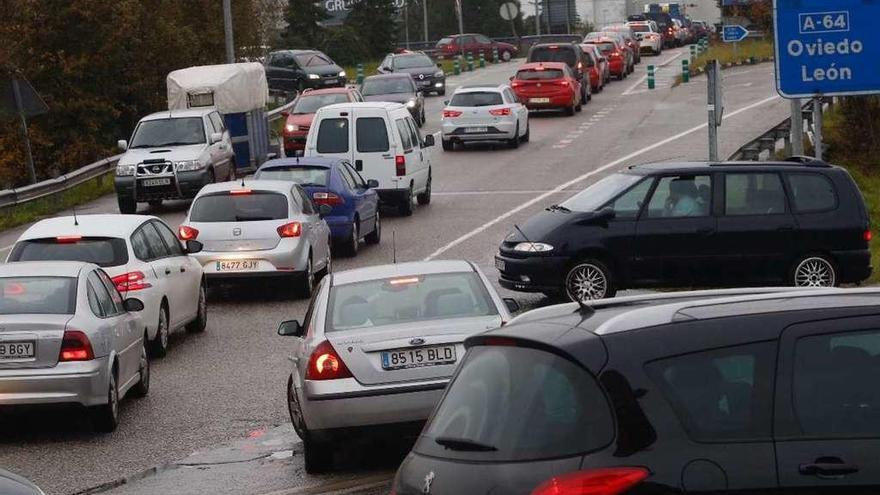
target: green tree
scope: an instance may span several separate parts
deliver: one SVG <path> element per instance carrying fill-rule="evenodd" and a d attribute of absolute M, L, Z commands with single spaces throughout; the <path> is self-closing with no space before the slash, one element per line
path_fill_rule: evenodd
<path fill-rule="evenodd" d="M 353 6 L 343 26 L 357 35 L 369 57 L 380 57 L 393 50 L 396 39 L 396 23 L 398 15 L 393 0 L 358 0 Z"/>
<path fill-rule="evenodd" d="M 285 20 L 288 25 L 286 31 L 282 33 L 283 42 L 286 47 L 306 47 L 315 48 L 320 47 L 324 44 L 326 32 L 320 23 L 328 18 L 327 14 L 321 5 L 313 0 L 289 0 L 285 15 Z"/>

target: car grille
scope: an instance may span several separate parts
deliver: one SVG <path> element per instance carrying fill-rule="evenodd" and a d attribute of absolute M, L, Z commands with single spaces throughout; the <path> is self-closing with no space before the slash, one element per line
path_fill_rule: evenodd
<path fill-rule="evenodd" d="M 137 165 L 137 176 L 158 176 L 173 174 L 173 163 L 166 160 L 145 160 L 145 161 Z"/>

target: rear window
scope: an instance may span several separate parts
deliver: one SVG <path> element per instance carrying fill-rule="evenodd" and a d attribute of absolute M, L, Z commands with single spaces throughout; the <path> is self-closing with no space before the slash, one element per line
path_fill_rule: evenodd
<path fill-rule="evenodd" d="M 104 237 L 85 237 L 78 239 L 69 237 L 62 240 L 55 238 L 36 239 L 23 241 L 16 244 L 9 257 L 9 261 L 79 261 L 93 263 L 102 267 L 112 267 L 126 264 L 129 260 L 127 246 L 124 239 Z"/>
<path fill-rule="evenodd" d="M 410 276 L 375 280 L 336 286 L 331 289 L 329 307 L 331 321 L 328 330 L 368 330 L 382 326 L 440 319 L 489 316 L 499 314 L 488 293 L 476 273 L 470 272 Z"/>
<path fill-rule="evenodd" d="M 466 93 L 459 93 L 454 95 L 449 106 L 468 107 L 477 107 L 499 105 L 503 105 L 503 99 L 501 94 L 497 92 L 470 92 Z"/>
<path fill-rule="evenodd" d="M 316 113 L 318 109 L 332 104 L 345 103 L 350 101 L 348 93 L 332 93 L 328 94 L 306 95 L 299 97 L 292 111 L 293 114 L 309 114 Z"/>
<path fill-rule="evenodd" d="M 504 346 L 479 346 L 469 349 L 455 377 L 414 449 L 421 454 L 443 458 L 500 462 L 534 460 L 570 456 L 600 449 L 612 441 L 614 428 L 612 414 L 607 400 L 592 375 L 569 360 L 548 352 L 528 348 Z M 484 451 L 475 451 L 468 443 L 484 446 Z"/>
<path fill-rule="evenodd" d="M 288 215 L 288 202 L 287 197 L 279 193 L 267 192 L 254 192 L 247 194 L 232 194 L 226 193 L 205 195 L 199 198 L 193 203 L 190 217 L 192 222 L 236 222 L 259 221 L 286 219 Z"/>
<path fill-rule="evenodd" d="M 539 70 L 530 69 L 526 70 L 522 70 L 518 72 L 516 78 L 520 80 L 543 80 L 558 79 L 563 77 L 563 71 L 556 69 L 549 69 Z"/>
<path fill-rule="evenodd" d="M 447 37 L 448 38 L 443 38 L 437 42 L 437 46 L 441 46 L 453 44 L 454 41 L 453 38 Z"/>
<path fill-rule="evenodd" d="M 819 174 L 790 174 L 788 178 L 795 210 L 799 213 L 804 213 L 824 211 L 830 210 L 836 208 L 836 195 L 834 187 L 831 181 L 823 175 Z"/>
<path fill-rule="evenodd" d="M 651 32 L 651 28 L 649 26 L 645 25 L 631 25 L 630 28 L 633 32 Z"/>
<path fill-rule="evenodd" d="M 616 48 L 613 42 L 603 42 L 601 43 L 592 43 L 594 44 L 604 53 L 610 52 L 615 50 Z"/>
<path fill-rule="evenodd" d="M 357 150 L 360 152 L 384 152 L 389 150 L 389 143 L 385 120 L 379 117 L 371 117 L 367 118 L 358 118 L 356 122 Z"/>
<path fill-rule="evenodd" d="M 76 292 L 77 279 L 70 277 L 2 277 L 0 281 L 0 314 L 8 315 L 13 314 L 75 314 Z"/>
<path fill-rule="evenodd" d="M 284 167 L 272 168 L 258 171 L 254 178 L 265 180 L 283 180 L 295 182 L 304 186 L 327 186 L 329 181 L 329 169 L 324 167 L 314 167 L 303 166 L 299 167 Z"/>
<path fill-rule="evenodd" d="M 529 55 L 528 62 L 561 62 L 565 63 L 571 67 L 574 67 L 577 63 L 577 57 L 574 51 L 568 45 L 555 48 L 547 47 L 546 48 L 542 47 L 534 49 Z"/>
<path fill-rule="evenodd" d="M 316 149 L 318 153 L 347 153 L 349 150 L 349 123 L 347 118 L 328 118 L 321 121 L 318 133 Z"/>

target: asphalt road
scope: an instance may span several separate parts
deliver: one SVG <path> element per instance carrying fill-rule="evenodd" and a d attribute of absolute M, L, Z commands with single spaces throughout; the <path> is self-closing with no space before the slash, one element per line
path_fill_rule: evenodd
<path fill-rule="evenodd" d="M 111 435 L 94 435 L 75 411 L 0 416 L 0 466 L 31 478 L 51 494 L 75 493 L 176 461 L 161 492 L 147 478 L 112 493 L 199 493 L 199 483 L 215 482 L 202 493 L 381 493 L 388 486 L 381 481 L 392 475 L 405 447 L 356 446 L 341 476 L 307 477 L 289 431 L 285 400 L 288 365 L 284 339 L 274 333 L 280 320 L 303 317 L 307 301 L 281 299 L 258 285 L 211 290 L 208 329 L 203 335 L 173 334 L 168 356 L 154 363 L 150 397 L 123 402 L 120 428 Z M 497 245 L 515 223 L 568 196 L 606 174 L 629 165 L 650 161 L 706 159 L 706 85 L 703 76 L 676 88 L 670 87 L 684 50 L 676 50 L 647 58 L 627 80 L 612 83 L 574 118 L 552 113 L 532 115 L 531 142 L 515 150 L 489 146 L 471 147 L 465 151 L 443 152 L 438 145 L 433 151 L 433 202 L 406 218 L 385 214 L 381 246 L 364 246 L 357 258 L 335 259 L 334 270 L 391 262 L 393 238 L 398 261 L 459 257 L 478 263 L 492 279 L 497 273 L 492 265 Z M 775 94 L 771 64 L 725 71 L 726 120 L 721 130 L 721 154 L 726 157 L 740 145 L 782 120 L 789 106 Z M 454 85 L 507 81 L 517 64 L 508 62 L 449 80 Z M 214 456 L 250 439 L 258 443 L 237 450 L 271 449 L 263 457 L 187 463 L 192 454 Z M 256 462 L 261 468 L 246 470 L 259 476 L 260 483 L 211 471 L 218 466 L 246 465 Z M 157 210 L 140 210 L 161 216 L 176 227 L 183 218 L 187 203 L 175 201 Z M 429 97 L 427 132 L 438 131 L 443 97 Z M 109 196 L 78 209 L 79 213 L 116 212 L 115 197 Z M 647 91 L 645 68 L 648 63 L 659 65 L 657 90 Z M 23 228 L 0 233 L 0 257 L 6 257 L 6 250 Z M 516 297 L 526 308 L 548 303 L 543 297 L 502 292 Z M 359 476 L 370 480 L 365 491 L 343 486 Z M 265 446 L 260 438 L 267 434 L 276 439 Z"/>

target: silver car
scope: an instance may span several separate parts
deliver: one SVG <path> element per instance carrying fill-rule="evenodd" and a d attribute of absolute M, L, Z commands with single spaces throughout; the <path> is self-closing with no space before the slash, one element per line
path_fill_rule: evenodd
<path fill-rule="evenodd" d="M 242 181 L 206 185 L 197 195 L 178 231 L 179 238 L 184 241 L 197 240 L 203 244 L 202 251 L 192 255 L 203 265 L 203 272 L 209 281 L 234 278 L 283 277 L 294 279 L 297 291 L 304 297 L 310 297 L 317 274 L 331 272 L 330 246 L 330 229 L 323 219 L 331 210 L 328 204 L 317 207 L 298 184 L 288 181 L 263 180 L 246 182 Z"/>
<path fill-rule="evenodd" d="M 417 432 L 436 404 L 464 351 L 463 342 L 469 335 L 502 326 L 518 308 L 514 300 L 502 300 L 481 271 L 473 264 L 463 261 L 431 261 L 378 266 L 335 273 L 321 281 L 302 322 L 288 321 L 281 324 L 278 334 L 292 336 L 292 360 L 294 364 L 288 384 L 288 405 L 294 428 L 303 440 L 306 471 L 312 473 L 326 471 L 332 467 L 333 449 L 339 439 L 378 430 L 383 433 L 399 430 Z"/>
<path fill-rule="evenodd" d="M 144 397 L 150 390 L 150 364 L 147 358 L 145 325 L 136 312 L 143 310 L 143 303 L 135 298 L 123 300 L 112 281 L 102 269 L 91 263 L 65 262 L 25 262 L 0 265 L 0 398 L 0 407 L 41 404 L 77 404 L 87 407 L 96 430 L 108 432 L 117 427 L 119 400 L 129 392 Z"/>
<path fill-rule="evenodd" d="M 522 104 L 507 84 L 493 86 L 486 85 L 474 86 L 467 86 L 457 89 L 443 111 L 441 127 L 442 146 L 445 151 L 453 151 L 456 143 L 462 144 L 480 141 L 505 141 L 510 147 L 517 148 L 521 142 L 528 142 L 530 134 L 528 109 Z"/>

